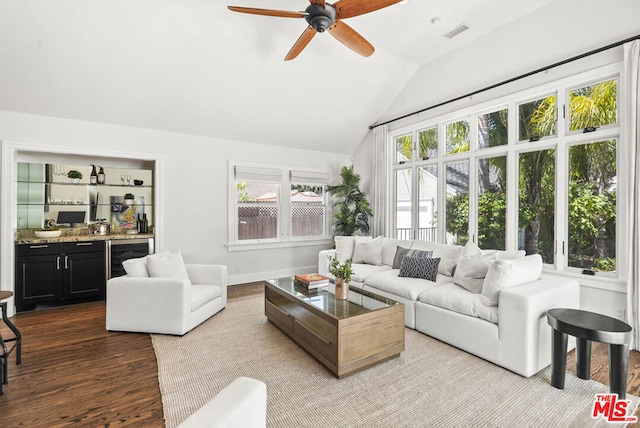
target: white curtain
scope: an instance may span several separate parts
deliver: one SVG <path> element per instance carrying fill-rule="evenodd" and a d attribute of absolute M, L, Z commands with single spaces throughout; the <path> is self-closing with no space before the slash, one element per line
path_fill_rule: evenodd
<path fill-rule="evenodd" d="M 373 155 L 371 197 L 371 203 L 373 214 L 371 232 L 371 236 L 390 236 L 391 229 L 390 224 L 391 219 L 389 195 L 390 191 L 390 175 L 391 159 L 393 152 L 388 141 L 388 127 L 385 125 L 380 125 L 373 129 Z"/>
<path fill-rule="evenodd" d="M 622 141 L 626 146 L 625 158 L 628 175 L 626 199 L 629 205 L 628 225 L 631 239 L 628 240 L 627 251 L 624 257 L 628 260 L 627 281 L 627 316 L 634 333 L 631 349 L 640 350 L 640 174 L 638 170 L 640 165 L 640 39 L 624 44 L 624 66 L 621 81 L 623 103 L 621 107 L 622 121 Z"/>

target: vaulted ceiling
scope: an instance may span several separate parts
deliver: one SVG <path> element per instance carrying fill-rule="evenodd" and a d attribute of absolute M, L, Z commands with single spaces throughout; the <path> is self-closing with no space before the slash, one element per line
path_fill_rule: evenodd
<path fill-rule="evenodd" d="M 309 0 L 0 0 L 0 110 L 140 127 L 240 141 L 352 153 L 368 132 L 368 126 L 382 119 L 410 112 L 410 108 L 435 101 L 428 94 L 407 92 L 423 76 L 429 76 L 437 69 L 441 80 L 446 80 L 447 67 L 466 67 L 465 56 L 481 47 L 495 70 L 497 57 L 514 59 L 508 73 L 524 72 L 559 55 L 577 55 L 586 47 L 593 48 L 640 33 L 639 0 L 412 0 L 345 21 L 374 45 L 376 52 L 369 58 L 359 56 L 326 33 L 316 35 L 307 48 L 293 61 L 282 60 L 308 24 L 302 19 L 277 18 L 229 12 L 227 5 L 303 11 Z M 457 82 L 438 81 L 439 95 L 460 94 Z M 538 37 L 545 42 L 545 48 L 528 55 L 514 48 L 519 45 L 526 50 Z M 475 84 L 474 76 L 480 74 L 477 85 L 493 79 L 475 67 L 464 84 Z M 464 23 L 470 28 L 450 40 L 443 35 Z"/>

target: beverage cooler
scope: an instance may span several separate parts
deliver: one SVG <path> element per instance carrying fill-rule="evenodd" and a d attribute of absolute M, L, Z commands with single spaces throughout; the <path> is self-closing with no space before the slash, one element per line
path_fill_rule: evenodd
<path fill-rule="evenodd" d="M 106 251 L 107 259 L 107 278 L 122 276 L 126 274 L 122 265 L 123 261 L 134 258 L 139 258 L 154 253 L 154 238 L 146 238 L 142 239 L 107 240 L 107 247 Z"/>

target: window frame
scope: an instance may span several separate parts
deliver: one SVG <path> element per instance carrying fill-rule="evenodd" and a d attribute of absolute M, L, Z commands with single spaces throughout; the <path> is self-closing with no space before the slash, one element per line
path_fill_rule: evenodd
<path fill-rule="evenodd" d="M 230 161 L 228 167 L 228 239 L 226 244 L 228 251 L 236 251 L 316 245 L 324 245 L 331 242 L 330 225 L 332 213 L 328 194 L 325 189 L 331 182 L 331 173 L 326 170 L 313 169 L 296 166 L 288 166 Z M 236 168 L 257 170 L 264 169 L 279 170 L 279 179 L 275 181 L 264 180 L 264 182 L 278 183 L 280 191 L 278 205 L 277 234 L 275 238 L 242 240 L 238 239 L 238 206 L 236 184 Z M 322 205 L 325 209 L 324 228 L 324 235 L 292 237 L 291 184 L 300 185 L 305 184 L 325 187 Z M 292 174 L 307 175 L 311 178 L 305 179 L 297 179 L 294 183 Z M 251 181 L 260 182 L 260 178 L 239 181 Z M 320 185 L 320 181 L 326 182 Z"/>
<path fill-rule="evenodd" d="M 621 110 L 624 94 L 620 86 L 621 62 L 617 62 L 520 90 L 489 100 L 458 108 L 453 105 L 448 113 L 439 108 L 433 116 L 417 122 L 389 130 L 389 141 L 394 141 L 397 136 L 411 134 L 414 142 L 421 130 L 438 127 L 438 156 L 426 161 L 415 160 L 401 165 L 402 169 L 434 164 L 438 165 L 438 199 L 437 208 L 438 216 L 436 242 L 446 243 L 446 164 L 463 160 L 469 160 L 469 239 L 477 243 L 477 199 L 479 195 L 477 163 L 480 159 L 507 155 L 507 193 L 506 250 L 514 250 L 518 248 L 519 157 L 521 153 L 550 149 L 555 149 L 555 174 L 554 263 L 543 265 L 546 273 L 575 277 L 583 284 L 598 287 L 622 287 L 626 279 L 627 263 L 622 255 L 629 239 L 626 235 L 627 221 L 619 215 L 626 212 L 627 204 L 622 196 L 626 191 L 626 178 L 629 174 L 623 161 L 626 150 L 621 124 L 624 119 Z M 568 262 L 568 168 L 568 153 L 570 145 L 597 141 L 617 139 L 617 154 L 616 247 L 615 253 L 616 272 L 596 272 L 595 276 L 584 275 L 581 269 L 569 267 Z M 603 126 L 592 132 L 569 131 L 569 121 L 561 110 L 569 109 L 569 91 L 612 79 L 616 79 L 617 123 Z M 519 105 L 552 95 L 556 96 L 555 134 L 532 141 L 519 139 Z M 478 138 L 478 119 L 480 115 L 498 111 L 508 108 L 508 144 L 499 146 L 480 148 Z M 446 125 L 465 119 L 469 119 L 470 139 L 468 152 L 449 154 L 446 148 Z M 395 229 L 395 207 L 391 205 L 390 210 L 394 218 L 391 223 Z M 411 205 L 414 210 L 419 209 L 419 201 L 414 200 Z M 389 171 L 394 174 L 400 165 L 394 164 Z M 417 185 L 412 193 L 415 199 L 419 191 Z M 395 201 L 395 180 L 391 180 L 394 184 L 392 201 Z M 388 233 L 395 238 L 395 230 L 391 229 Z M 412 228 L 416 229 L 419 225 L 415 221 Z"/>

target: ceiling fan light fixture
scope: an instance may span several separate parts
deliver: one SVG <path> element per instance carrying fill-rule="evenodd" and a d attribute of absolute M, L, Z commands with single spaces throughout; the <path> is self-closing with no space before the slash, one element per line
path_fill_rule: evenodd
<path fill-rule="evenodd" d="M 328 3 L 324 9 L 320 4 L 311 3 L 305 10 L 308 14 L 305 18 L 309 24 L 311 26 L 318 32 L 322 33 L 334 23 L 336 19 L 336 9 Z"/>

